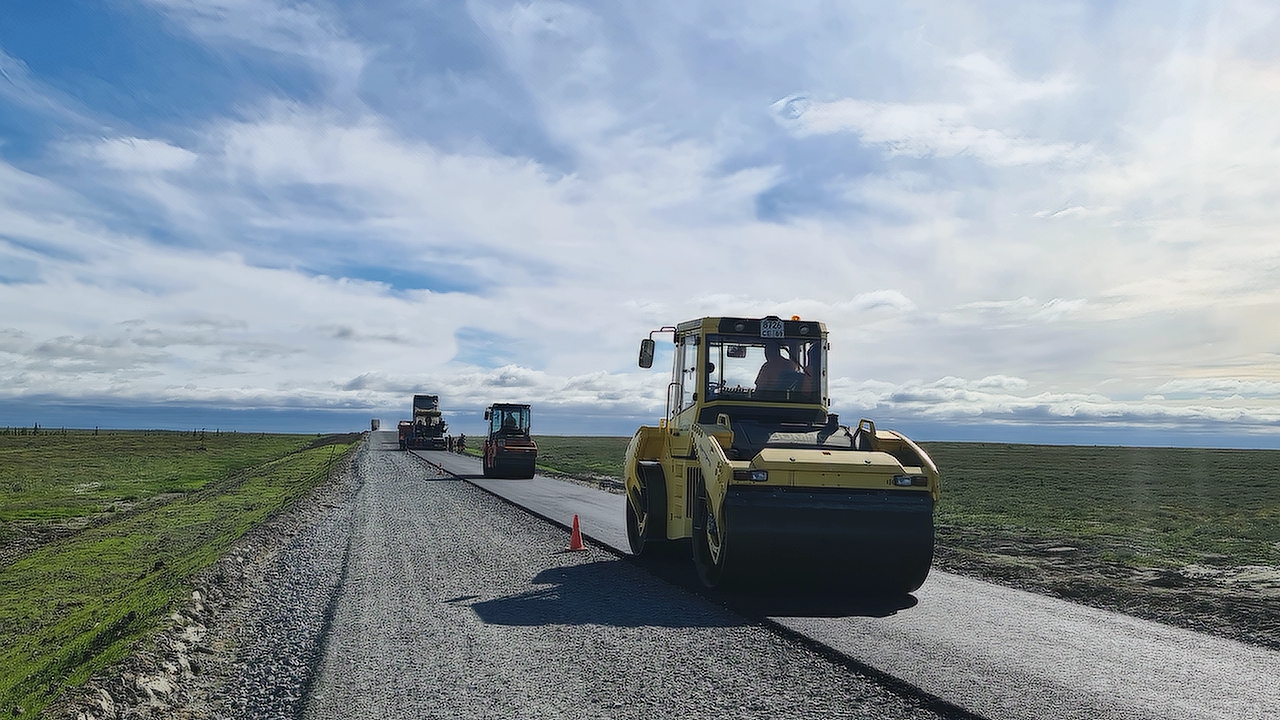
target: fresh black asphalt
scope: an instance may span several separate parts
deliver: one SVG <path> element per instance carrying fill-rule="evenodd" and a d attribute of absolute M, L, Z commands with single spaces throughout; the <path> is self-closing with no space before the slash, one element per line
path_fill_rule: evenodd
<path fill-rule="evenodd" d="M 855 602 L 813 602 L 803 597 L 733 597 L 698 590 L 704 596 L 817 646 L 846 661 L 979 717 L 1027 720 L 1091 720 L 1098 717 L 1125 720 L 1264 720 L 1280 717 L 1280 654 L 1270 650 L 934 570 L 924 587 L 896 606 L 871 607 Z M 541 476 L 528 480 L 480 479 L 477 459 L 444 453 L 421 453 L 424 458 L 540 516 L 565 525 L 573 514 L 581 514 L 583 530 L 620 553 L 625 553 L 624 497 Z M 695 588 L 687 562 L 673 566 L 644 563 L 653 573 L 683 587 Z"/>

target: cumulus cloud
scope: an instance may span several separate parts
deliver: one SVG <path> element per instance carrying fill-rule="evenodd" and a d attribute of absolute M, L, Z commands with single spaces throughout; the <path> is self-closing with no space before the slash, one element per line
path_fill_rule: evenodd
<path fill-rule="evenodd" d="M 148 1 L 168 27 L 228 60 L 222 71 L 269 67 L 267 91 L 181 116 L 112 116 L 116 106 L 82 107 L 51 87 L 74 87 L 74 77 L 39 78 L 20 59 L 0 54 L 0 101 L 59 120 L 50 135 L 0 152 L 0 396 L 101 396 L 140 402 L 206 402 L 238 407 L 402 407 L 406 394 L 433 385 L 463 405 L 505 399 L 637 415 L 661 412 L 666 377 L 634 370 L 636 341 L 651 329 L 702 315 L 797 315 L 827 322 L 833 339 L 832 386 L 838 407 L 955 423 L 1271 426 L 1276 398 L 1269 369 L 1278 347 L 1274 184 L 1278 65 L 1260 42 L 1274 34 L 1275 14 L 1249 2 L 1223 10 L 1215 39 L 1172 25 L 1162 7 L 1135 5 L 1101 26 L 1074 12 L 1027 8 L 1014 29 L 974 7 L 744 3 L 734 7 L 660 3 L 629 12 L 589 4 L 473 2 L 418 19 L 429 33 L 394 33 L 399 19 L 374 8 L 270 0 Z M 433 78 L 393 92 L 370 78 Z"/>
<path fill-rule="evenodd" d="M 1160 394 L 1161 399 L 1170 398 L 1222 398 L 1275 399 L 1280 398 L 1280 381 L 1230 378 L 1197 378 L 1171 380 L 1160 385 L 1155 388 L 1156 393 Z"/>
<path fill-rule="evenodd" d="M 16 353 L 21 352 L 30 347 L 31 343 L 29 334 L 16 328 L 0 328 L 0 352 Z"/>
<path fill-rule="evenodd" d="M 988 423 L 1029 426 L 1064 425 L 1123 428 L 1146 427 L 1208 427 L 1220 432 L 1275 432 L 1280 430 L 1280 406 L 1264 403 L 1228 407 L 1210 404 L 1171 404 L 1156 396 L 1136 401 L 1117 400 L 1100 393 L 1042 392 L 1019 395 L 1029 384 L 1018 378 L 986 378 L 975 381 L 949 377 L 932 382 L 911 382 L 900 385 L 865 383 L 846 387 L 854 402 L 838 403 L 834 409 L 861 412 L 879 412 L 894 416 L 948 423 Z"/>

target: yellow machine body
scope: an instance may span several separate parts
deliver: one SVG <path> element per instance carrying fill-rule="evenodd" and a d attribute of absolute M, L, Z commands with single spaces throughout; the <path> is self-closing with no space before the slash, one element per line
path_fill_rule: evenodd
<path fill-rule="evenodd" d="M 927 576 L 933 555 L 933 515 L 941 478 L 932 460 L 918 445 L 896 431 L 878 430 L 869 419 L 844 427 L 828 407 L 825 325 L 796 319 L 707 317 L 670 328 L 675 349 L 665 417 L 655 426 L 640 427 L 630 442 L 625 459 L 628 536 L 634 554 L 689 547 L 700 577 L 706 585 L 774 583 L 788 576 L 876 593 L 905 593 L 917 589 Z M 651 364 L 654 343 L 642 344 L 641 365 Z"/>

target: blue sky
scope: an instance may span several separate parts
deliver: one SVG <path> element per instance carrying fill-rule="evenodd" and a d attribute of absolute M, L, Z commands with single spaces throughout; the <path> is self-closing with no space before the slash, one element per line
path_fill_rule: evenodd
<path fill-rule="evenodd" d="M 1273 3 L 886 3 L 654 2 L 632 7 L 566 2 L 285 2 L 277 0 L 18 2 L 0 16 L 0 424 L 73 424 L 81 403 L 103 424 L 188 426 L 201 414 L 256 428 L 332 429 L 364 416 L 402 417 L 414 390 L 438 391 L 464 430 L 490 401 L 533 401 L 545 431 L 622 433 L 661 414 L 666 378 L 634 367 L 635 344 L 651 328 L 702 315 L 797 315 L 826 321 L 832 334 L 833 404 L 845 416 L 873 417 L 931 439 L 1280 445 L 1280 213 L 1275 180 L 1280 161 L 1280 26 Z"/>

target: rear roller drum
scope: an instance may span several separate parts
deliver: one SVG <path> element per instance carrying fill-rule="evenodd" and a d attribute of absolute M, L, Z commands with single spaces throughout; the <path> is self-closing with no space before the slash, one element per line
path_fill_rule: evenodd
<path fill-rule="evenodd" d="M 661 467 L 654 463 L 641 463 L 636 472 L 637 484 L 627 491 L 626 515 L 628 543 L 632 553 L 637 556 L 653 557 L 668 545 L 665 526 L 666 514 L 666 489 Z"/>
<path fill-rule="evenodd" d="M 493 463 L 492 476 L 509 479 L 530 479 L 534 477 L 535 471 L 535 462 L 521 457 L 516 458 L 496 456 Z"/>
<path fill-rule="evenodd" d="M 515 476 L 516 477 L 522 479 L 531 479 L 535 476 L 536 466 L 536 459 L 526 459 L 522 464 L 523 466 Z"/>
<path fill-rule="evenodd" d="M 700 579 L 705 586 L 712 588 L 728 585 L 730 577 L 726 570 L 726 541 L 728 537 L 728 528 L 723 515 L 719 517 L 711 510 L 706 495 L 705 483 L 699 481 L 695 489 L 695 498 L 693 516 L 693 536 L 692 540 L 694 564 Z"/>

